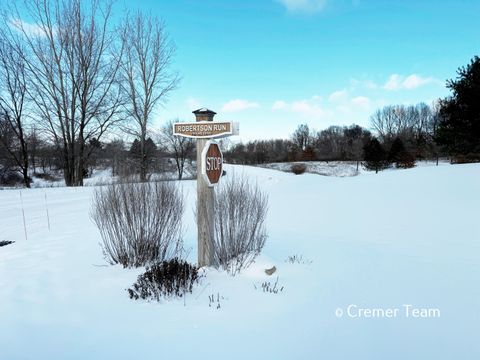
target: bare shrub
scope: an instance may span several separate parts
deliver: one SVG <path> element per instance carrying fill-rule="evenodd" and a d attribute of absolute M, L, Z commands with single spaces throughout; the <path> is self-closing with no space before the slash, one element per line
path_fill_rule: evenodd
<path fill-rule="evenodd" d="M 147 268 L 145 273 L 138 276 L 137 281 L 128 291 L 130 299 L 139 300 L 139 299 L 160 301 L 162 297 L 167 298 L 181 297 L 188 293 L 192 293 L 194 285 L 198 283 L 201 276 L 196 268 L 185 261 L 175 258 L 168 261 L 164 261 Z"/>
<path fill-rule="evenodd" d="M 299 175 L 305 173 L 306 169 L 306 165 L 302 164 L 293 164 L 290 169 L 293 174 Z"/>
<path fill-rule="evenodd" d="M 184 202 L 182 194 L 174 183 L 166 182 L 144 183 L 131 183 L 112 184 L 95 190 L 91 216 L 99 229 L 103 240 L 102 247 L 107 260 L 111 264 L 119 263 L 126 267 L 137 267 L 172 258 L 178 255 L 182 248 L 182 230 L 181 221 L 184 209 Z"/>
<path fill-rule="evenodd" d="M 214 253 L 215 263 L 234 275 L 252 262 L 262 249 L 267 238 L 265 224 L 268 207 L 267 195 L 261 191 L 257 185 L 253 185 L 244 177 L 236 177 L 232 172 L 232 177 L 223 180 L 218 189 L 215 200 L 215 222 Z"/>

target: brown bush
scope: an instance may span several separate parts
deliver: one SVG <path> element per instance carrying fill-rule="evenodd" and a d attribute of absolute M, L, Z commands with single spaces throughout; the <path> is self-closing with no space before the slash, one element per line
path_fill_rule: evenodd
<path fill-rule="evenodd" d="M 305 173 L 306 169 L 307 169 L 306 165 L 302 164 L 293 164 L 290 169 L 293 174 L 299 175 Z"/>

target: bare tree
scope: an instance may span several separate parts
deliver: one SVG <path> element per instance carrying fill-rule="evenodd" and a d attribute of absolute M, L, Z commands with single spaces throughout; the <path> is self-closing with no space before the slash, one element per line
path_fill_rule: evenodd
<path fill-rule="evenodd" d="M 172 154 L 175 160 L 179 180 L 182 180 L 184 171 L 185 162 L 189 157 L 193 156 L 195 148 L 195 144 L 193 139 L 185 137 L 177 136 L 173 134 L 173 125 L 174 121 L 169 121 L 163 126 L 161 130 L 160 139 L 168 153 Z"/>
<path fill-rule="evenodd" d="M 372 126 L 378 133 L 383 141 L 388 143 L 393 141 L 394 138 L 399 137 L 405 140 L 411 138 L 417 139 L 425 135 L 428 131 L 428 126 L 432 112 L 431 108 L 427 105 L 423 103 L 409 106 L 401 105 L 390 105 L 376 111 L 370 118 Z"/>
<path fill-rule="evenodd" d="M 396 111 L 394 106 L 387 106 L 383 108 L 376 110 L 374 114 L 372 115 L 370 119 L 372 127 L 375 129 L 383 141 L 388 141 L 394 137 L 395 129 L 395 117 L 396 119 L 395 113 Z"/>
<path fill-rule="evenodd" d="M 441 111 L 441 99 L 433 102 L 431 106 L 431 115 L 427 124 L 427 132 L 430 142 L 433 154 L 436 160 L 437 167 L 439 163 L 440 149 L 439 145 L 436 142 L 436 137 L 438 133 L 438 129 L 440 122 L 442 118 Z"/>
<path fill-rule="evenodd" d="M 298 126 L 298 127 L 292 135 L 292 142 L 297 146 L 299 150 L 305 150 L 307 146 L 311 144 L 311 142 L 312 138 L 310 130 L 307 124 L 302 124 Z"/>
<path fill-rule="evenodd" d="M 10 155 L 22 174 L 25 187 L 30 187 L 30 178 L 28 174 L 29 167 L 28 146 L 26 131 L 26 118 L 24 110 L 26 105 L 26 73 L 22 48 L 14 48 L 8 40 L 4 31 L 0 31 L 0 110 L 5 126 L 9 126 L 16 141 L 4 141 L 3 145 Z"/>
<path fill-rule="evenodd" d="M 156 107 L 166 101 L 170 92 L 176 88 L 179 82 L 179 75 L 170 69 L 173 56 L 175 52 L 175 48 L 166 33 L 164 24 L 156 18 L 138 13 L 132 17 L 127 16 L 122 33 L 124 37 L 124 43 L 126 47 L 125 56 L 122 66 L 122 72 L 125 89 L 128 98 L 126 106 L 127 114 L 133 121 L 133 126 L 128 127 L 128 132 L 136 137 L 140 142 L 141 153 L 140 162 L 140 181 L 145 181 L 147 177 L 147 160 L 145 155 L 148 127 L 152 120 L 152 114 Z"/>
<path fill-rule="evenodd" d="M 317 133 L 316 140 L 316 146 L 318 150 L 320 158 L 327 160 L 344 160 L 346 156 L 347 144 L 347 140 L 344 133 L 345 132 L 345 128 L 336 125 L 328 127 L 328 128 Z"/>
<path fill-rule="evenodd" d="M 346 142 L 346 151 L 348 159 L 352 159 L 356 161 L 356 169 L 358 172 L 359 168 L 360 162 L 363 158 L 363 147 L 367 142 L 370 138 L 371 135 L 369 131 L 364 129 L 360 126 L 356 125 L 352 125 L 352 126 L 344 128 L 343 132 Z"/>
<path fill-rule="evenodd" d="M 37 161 L 36 161 L 38 154 L 38 150 L 41 145 L 43 141 L 40 137 L 36 127 L 35 124 L 32 125 L 27 135 L 26 140 L 28 148 L 29 165 L 32 169 L 34 174 L 35 174 L 37 167 Z"/>
<path fill-rule="evenodd" d="M 112 177 L 123 173 L 122 168 L 125 162 L 126 156 L 125 144 L 123 140 L 119 139 L 114 139 L 106 144 L 105 147 L 104 155 L 106 158 L 108 163 L 112 170 Z"/>
<path fill-rule="evenodd" d="M 35 31 L 21 19 L 21 12 L 15 9 L 8 19 L 10 27 L 22 35 L 14 42 L 17 48 L 24 46 L 26 50 L 24 59 L 28 75 L 28 93 L 35 105 L 37 118 L 51 136 L 52 142 L 58 145 L 63 155 L 64 178 L 67 186 L 83 186 L 84 169 L 87 156 L 86 143 L 93 138 L 100 139 L 105 132 L 120 119 L 119 114 L 121 99 L 117 73 L 122 59 L 123 45 L 116 42 L 115 31 L 110 27 L 111 4 L 93 0 L 87 3 L 80 0 L 25 0 L 25 6 L 28 16 L 35 24 Z"/>

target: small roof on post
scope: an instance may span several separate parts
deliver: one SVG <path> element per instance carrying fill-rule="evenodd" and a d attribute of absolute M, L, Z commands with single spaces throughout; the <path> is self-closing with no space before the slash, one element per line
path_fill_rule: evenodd
<path fill-rule="evenodd" d="M 216 114 L 217 113 L 207 108 L 201 108 L 192 112 L 196 117 L 196 121 L 213 121 L 214 114 L 215 116 Z"/>
<path fill-rule="evenodd" d="M 209 114 L 214 115 L 217 113 L 207 108 L 201 108 L 196 110 L 195 111 L 194 109 L 193 114 L 197 115 L 198 114 Z"/>

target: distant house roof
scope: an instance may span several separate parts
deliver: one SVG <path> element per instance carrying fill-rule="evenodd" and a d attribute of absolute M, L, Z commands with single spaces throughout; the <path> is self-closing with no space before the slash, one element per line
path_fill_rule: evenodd
<path fill-rule="evenodd" d="M 201 108 L 199 109 L 198 109 L 192 112 L 192 113 L 196 115 L 199 114 L 210 114 L 214 115 L 217 113 L 207 108 Z"/>

